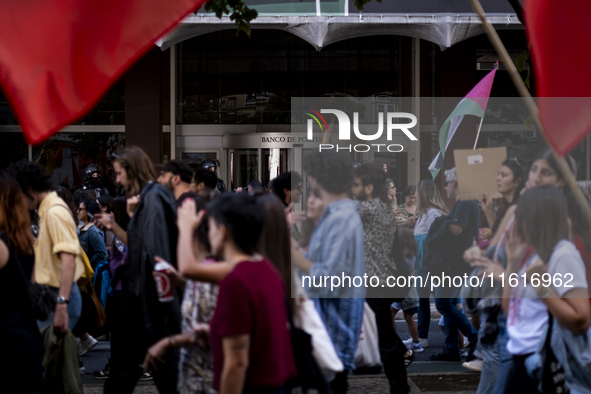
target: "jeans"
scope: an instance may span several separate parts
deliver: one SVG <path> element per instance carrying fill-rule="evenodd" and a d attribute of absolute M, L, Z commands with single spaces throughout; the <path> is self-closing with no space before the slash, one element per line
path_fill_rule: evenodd
<path fill-rule="evenodd" d="M 368 298 L 366 301 L 375 314 L 378 334 L 378 341 L 380 356 L 386 376 L 389 382 L 390 389 L 390 393 L 409 393 L 410 389 L 407 380 L 407 375 L 404 363 L 404 356 L 407 351 L 406 347 L 396 332 L 393 327 L 390 309 L 393 300 L 385 298 Z"/>
<path fill-rule="evenodd" d="M 444 320 L 446 335 L 444 350 L 444 353 L 453 354 L 459 354 L 459 331 L 472 342 L 477 340 L 478 333 L 468 320 L 461 310 L 458 309 L 454 303 L 459 295 L 461 289 L 457 288 L 457 294 L 452 298 L 438 298 L 438 296 L 441 292 L 441 287 L 436 289 L 435 294 L 435 301 L 437 310 L 444 316 Z M 445 294 L 450 293 L 450 289 L 446 289 Z"/>
<path fill-rule="evenodd" d="M 431 292 L 428 286 L 426 285 L 424 286 L 417 287 L 417 289 L 419 300 L 418 323 L 418 332 L 419 338 L 427 339 L 429 335 L 430 323 L 431 318 L 430 303 L 430 296 Z M 417 276 L 421 276 L 423 279 L 423 284 L 425 281 L 427 276 L 427 272 L 417 271 Z"/>
<path fill-rule="evenodd" d="M 527 354 L 525 355 L 513 356 L 513 367 L 510 371 L 507 377 L 504 394 L 535 394 L 539 393 L 538 388 L 539 381 L 529 376 L 524 363 L 526 358 L 532 354 Z"/>
<path fill-rule="evenodd" d="M 77 284 L 73 283 L 69 298 L 69 302 L 67 308 L 68 316 L 69 330 L 72 331 L 77 323 L 81 315 L 82 309 L 82 300 L 80 292 Z M 38 328 L 41 331 L 48 326 L 53 323 L 55 311 L 44 321 L 37 321 Z M 50 291 L 55 294 L 56 298 L 59 294 L 59 289 L 57 288 L 50 287 Z"/>
<path fill-rule="evenodd" d="M 480 351 L 483 356 L 483 362 L 480 381 L 478 387 L 477 394 L 484 394 L 493 393 L 496 384 L 500 360 L 497 347 L 493 347 L 481 346 Z M 484 328 L 484 325 L 480 326 Z"/>
<path fill-rule="evenodd" d="M 504 394 L 506 384 L 509 374 L 513 367 L 513 358 L 507 349 L 507 345 L 509 338 L 506 329 L 506 318 L 502 310 L 499 314 L 498 319 L 499 332 L 497 338 L 497 347 L 499 358 L 499 364 L 497 374 L 497 380 L 494 389 L 494 394 Z"/>

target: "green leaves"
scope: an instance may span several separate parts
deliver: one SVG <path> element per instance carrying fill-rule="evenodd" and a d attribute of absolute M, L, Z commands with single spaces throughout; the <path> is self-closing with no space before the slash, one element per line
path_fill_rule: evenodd
<path fill-rule="evenodd" d="M 221 18 L 225 15 L 229 15 L 230 19 L 235 22 L 238 28 L 238 33 L 242 31 L 249 36 L 251 31 L 250 26 L 250 22 L 258 17 L 258 12 L 254 9 L 248 8 L 242 0 L 209 0 L 205 5 L 204 10 L 215 14 L 217 18 Z M 362 12 L 364 5 L 373 0 L 355 0 L 355 5 L 358 10 Z M 382 3 L 382 0 L 374 0 L 379 3 Z"/>
<path fill-rule="evenodd" d="M 240 30 L 250 37 L 250 22 L 258 16 L 258 12 L 257 11 L 246 6 L 242 0 L 210 0 L 205 5 L 205 11 L 215 13 L 216 17 L 220 18 L 224 15 L 230 15 L 229 18 L 237 24 L 239 34 Z"/>
<path fill-rule="evenodd" d="M 372 0 L 355 0 L 355 2 L 354 3 L 356 8 L 360 11 L 362 11 L 364 7 L 364 5 L 371 1 Z M 377 1 L 378 3 L 382 3 L 382 0 L 374 0 Z"/>

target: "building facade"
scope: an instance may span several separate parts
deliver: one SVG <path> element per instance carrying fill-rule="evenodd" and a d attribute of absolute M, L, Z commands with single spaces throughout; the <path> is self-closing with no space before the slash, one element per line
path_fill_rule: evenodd
<path fill-rule="evenodd" d="M 259 11 L 259 17 L 252 22 L 251 37 L 237 33 L 233 21 L 201 13 L 190 16 L 122 77 L 87 117 L 65 129 L 40 146 L 27 146 L 6 101 L 0 97 L 0 168 L 21 158 L 40 160 L 52 174 L 55 184 L 75 185 L 80 179 L 80 171 L 92 161 L 101 164 L 108 176 L 110 153 L 124 144 L 141 146 L 156 163 L 178 158 L 198 167 L 205 159 L 218 159 L 221 165 L 217 173 L 230 188 L 245 186 L 255 178 L 266 184 L 278 172 L 301 168 L 302 148 L 284 142 L 290 131 L 291 99 L 295 97 L 373 97 L 377 109 L 384 106 L 385 98 L 421 97 L 422 99 L 448 97 L 458 100 L 434 101 L 432 106 L 421 106 L 418 125 L 412 130 L 420 142 L 404 152 L 372 155 L 369 160 L 387 162 L 400 192 L 408 185 L 431 177 L 427 167 L 438 151 L 438 130 L 459 100 L 491 70 L 498 58 L 483 32 L 479 19 L 464 1 L 428 2 L 402 1 L 367 4 L 363 13 L 356 10 L 351 0 L 305 1 L 252 0 L 246 3 Z M 501 115 L 508 109 L 489 105 L 477 147 L 507 146 L 509 156 L 527 160 L 533 152 L 545 145 L 532 124 L 522 117 L 507 118 Z M 492 0 L 481 2 L 514 60 L 528 53 L 525 32 L 508 2 Z M 452 142 L 450 149 L 472 149 L 477 121 L 473 119 L 463 122 Z M 492 88 L 491 97 L 519 97 L 507 73 L 501 65 Z M 579 179 L 590 178 L 589 137 L 572 152 L 579 167 Z M 447 155 L 444 168 L 453 167 L 453 156 Z"/>

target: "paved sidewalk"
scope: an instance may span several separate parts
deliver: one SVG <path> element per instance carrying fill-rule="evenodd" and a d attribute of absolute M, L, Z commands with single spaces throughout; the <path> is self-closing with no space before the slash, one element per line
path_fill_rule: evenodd
<path fill-rule="evenodd" d="M 474 394 L 478 379 L 478 374 L 436 373 L 429 373 L 425 374 L 409 374 L 409 384 L 411 387 L 411 393 L 434 394 L 449 394 L 453 393 Z M 348 394 L 390 394 L 388 382 L 384 374 L 378 375 L 351 375 L 349 378 L 349 389 Z M 104 381 L 92 381 L 88 379 L 84 379 L 84 394 L 102 394 Z M 142 382 L 135 389 L 134 394 L 159 394 L 152 382 Z M 422 390 L 430 389 L 437 388 L 449 391 L 424 391 Z M 453 387 L 457 390 L 448 390 Z"/>

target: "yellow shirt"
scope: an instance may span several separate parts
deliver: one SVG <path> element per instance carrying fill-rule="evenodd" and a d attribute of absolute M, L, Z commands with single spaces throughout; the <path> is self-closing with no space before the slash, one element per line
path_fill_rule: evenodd
<path fill-rule="evenodd" d="M 77 234 L 76 227 L 70 210 L 63 200 L 53 191 L 41 203 L 38 210 L 39 218 L 39 235 L 34 245 L 35 255 L 35 279 L 36 283 L 59 288 L 60 284 L 62 263 L 58 255 L 63 252 L 75 255 L 76 267 L 74 281 L 78 280 L 85 271 L 82 255 L 82 251 Z"/>

